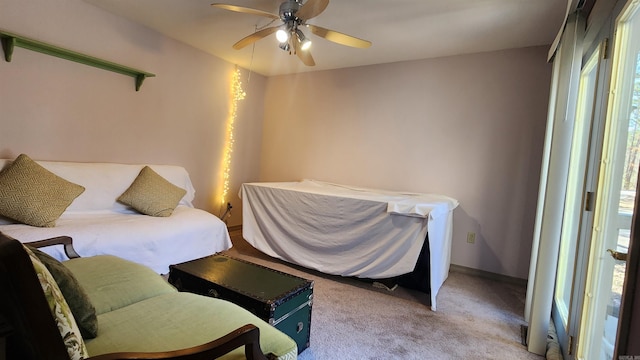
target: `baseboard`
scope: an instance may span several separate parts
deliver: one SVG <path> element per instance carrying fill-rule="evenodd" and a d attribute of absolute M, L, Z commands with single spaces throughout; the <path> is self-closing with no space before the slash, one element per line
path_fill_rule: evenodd
<path fill-rule="evenodd" d="M 477 269 L 451 264 L 449 269 L 452 271 L 463 273 L 471 275 L 490 279 L 495 280 L 502 282 L 526 286 L 528 282 L 527 279 L 523 279 L 500 274 Z"/>
<path fill-rule="evenodd" d="M 228 226 L 228 231 L 229 233 L 234 232 L 241 231 L 242 229 L 242 225 L 235 225 L 231 226 Z"/>

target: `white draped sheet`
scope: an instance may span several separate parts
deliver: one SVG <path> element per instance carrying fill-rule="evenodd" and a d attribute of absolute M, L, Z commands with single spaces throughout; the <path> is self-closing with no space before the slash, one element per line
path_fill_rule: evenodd
<path fill-rule="evenodd" d="M 71 236 L 75 250 L 83 257 L 106 254 L 118 256 L 147 266 L 159 273 L 168 273 L 170 265 L 198 258 L 229 249 L 232 245 L 225 223 L 215 216 L 203 210 L 194 208 L 195 189 L 186 168 L 173 165 L 148 165 L 169 182 L 187 191 L 170 217 L 156 217 L 143 215 L 116 200 L 133 182 L 144 165 L 140 164 L 92 163 L 45 161 L 36 161 L 42 166 L 62 178 L 85 187 L 85 191 L 76 198 L 56 221 L 56 227 L 42 228 L 16 223 L 12 220 L 0 216 L 0 231 L 23 242 L 39 240 L 57 236 Z M 62 246 L 55 246 L 42 249 L 59 260 L 67 259 Z M 0 159 L 0 170 L 13 161 Z"/>
<path fill-rule="evenodd" d="M 158 273 L 165 274 L 169 272 L 169 265 L 183 262 L 227 250 L 232 246 L 226 225 L 219 219 L 206 211 L 182 205 L 178 205 L 170 217 L 156 217 L 133 213 L 123 213 L 107 211 L 100 211 L 77 213 L 64 213 L 56 222 L 56 227 L 42 228 L 21 224 L 6 224 L 0 226 L 0 231 L 23 242 L 35 241 L 58 236 L 72 236 L 74 249 L 83 257 L 107 254 L 113 255 L 148 266 Z M 41 249 L 61 261 L 67 259 L 62 246 L 52 246 Z"/>
<path fill-rule="evenodd" d="M 253 246 L 268 255 L 328 274 L 376 279 L 388 278 L 408 273 L 414 270 L 427 233 L 429 233 L 431 306 L 435 311 L 437 294 L 449 273 L 452 230 L 452 212 L 458 205 L 457 200 L 441 195 L 394 192 L 327 183 L 314 180 L 305 180 L 298 182 L 257 183 L 244 183 L 239 191 L 243 202 L 243 236 Z"/>

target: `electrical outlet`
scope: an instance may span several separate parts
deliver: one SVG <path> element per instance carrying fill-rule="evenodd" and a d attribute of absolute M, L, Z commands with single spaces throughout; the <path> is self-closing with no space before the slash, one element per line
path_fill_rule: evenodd
<path fill-rule="evenodd" d="M 475 242 L 476 235 L 475 232 L 468 232 L 467 237 L 467 243 L 472 244 L 476 243 Z"/>

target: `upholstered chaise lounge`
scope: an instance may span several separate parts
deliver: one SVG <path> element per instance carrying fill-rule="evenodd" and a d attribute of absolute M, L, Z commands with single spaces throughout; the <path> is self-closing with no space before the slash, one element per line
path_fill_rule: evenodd
<path fill-rule="evenodd" d="M 178 291 L 152 270 L 142 265 L 109 255 L 77 258 L 69 236 L 30 243 L 26 246 L 0 232 L 0 358 L 24 360 L 69 359 L 211 359 L 220 357 L 226 359 L 296 359 L 297 345 L 291 338 L 247 311 L 227 301 Z M 61 266 L 71 274 L 88 299 L 88 305 L 95 310 L 95 316 L 76 316 L 70 298 L 62 288 L 62 282 L 54 274 L 58 271 L 49 267 Z M 52 244 L 63 245 L 70 260 L 52 265 L 48 264 L 36 248 Z M 94 325 L 92 339 L 85 336 L 84 323 L 87 318 Z M 76 356 L 73 350 L 77 350 L 80 355 Z"/>

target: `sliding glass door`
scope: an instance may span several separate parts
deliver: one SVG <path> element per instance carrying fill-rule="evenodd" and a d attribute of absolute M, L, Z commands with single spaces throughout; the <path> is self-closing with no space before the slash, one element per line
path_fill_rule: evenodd
<path fill-rule="evenodd" d="M 630 241 L 630 228 L 633 215 L 640 156 L 640 19 L 637 2 L 630 2 L 616 22 L 616 36 L 614 52 L 612 80 L 604 138 L 597 200 L 595 204 L 594 228 L 589 255 L 589 265 L 585 292 L 583 312 L 579 335 L 577 356 L 581 359 L 612 359 L 614 354 L 626 265 L 626 256 Z"/>
<path fill-rule="evenodd" d="M 579 244 L 584 244 L 584 240 L 580 241 L 590 234 L 589 227 L 591 221 L 589 205 L 593 192 L 587 187 L 588 164 L 590 149 L 594 148 L 590 139 L 593 126 L 593 114 L 598 78 L 599 61 L 601 57 L 599 48 L 592 53 L 587 62 L 582 68 L 579 85 L 577 109 L 571 145 L 570 164 L 567 182 L 567 190 L 565 199 L 562 230 L 554 296 L 554 320 L 560 343 L 564 345 L 563 349 L 568 349 L 575 322 L 573 318 L 575 313 L 570 312 L 574 293 L 580 286 L 580 279 L 575 279 L 575 270 L 584 266 L 579 257 Z M 565 351 L 565 359 L 570 359 L 571 355 L 569 351 Z"/>
<path fill-rule="evenodd" d="M 637 293 L 637 243 L 633 244 L 639 233 L 640 219 L 635 213 L 640 206 L 636 196 L 640 163 L 640 0 L 608 0 L 592 6 L 586 26 L 566 29 L 559 48 L 573 50 L 572 67 L 567 66 L 557 76 L 569 76 L 568 87 L 557 94 L 558 99 L 568 98 L 566 112 L 554 118 L 554 129 L 567 129 L 558 140 L 554 136 L 549 159 L 564 157 L 560 170 L 566 170 L 566 177 L 558 176 L 553 184 L 566 191 L 551 198 L 558 207 L 544 207 L 545 214 L 551 209 L 551 215 L 542 216 L 542 226 L 549 219 L 551 225 L 561 224 L 546 232 L 548 242 L 559 244 L 558 252 L 547 251 L 557 262 L 552 314 L 564 360 L 618 360 L 627 355 L 640 355 L 632 334 L 637 334 L 637 318 L 632 310 L 637 308 L 637 299 L 629 296 Z M 536 335 L 533 349 L 540 348 L 540 325 L 533 320 L 530 333 Z M 566 63 L 556 55 L 554 62 L 561 65 Z M 577 29 L 588 29 L 574 38 Z M 627 256 L 632 258 L 627 267 Z M 581 19 L 579 11 L 574 15 Z M 552 102 L 550 111 L 556 108 Z M 634 254 L 627 255 L 630 248 Z"/>

